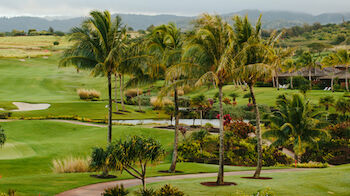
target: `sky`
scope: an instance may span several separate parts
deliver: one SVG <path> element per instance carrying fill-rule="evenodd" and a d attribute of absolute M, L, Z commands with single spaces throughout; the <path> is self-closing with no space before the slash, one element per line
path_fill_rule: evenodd
<path fill-rule="evenodd" d="M 323 13 L 346 12 L 350 12 L 350 0 L 0 0 L 0 16 L 5 16 L 9 17 L 16 16 L 68 16 L 72 17 L 79 16 L 87 16 L 90 10 L 95 9 L 103 10 L 107 9 L 113 13 L 126 13 L 147 14 L 151 15 L 160 14 L 173 14 L 187 16 L 194 16 L 204 12 L 221 14 L 234 12 L 246 9 L 255 9 L 263 11 L 272 11 L 270 10 L 286 11 L 303 12 L 316 15 Z"/>

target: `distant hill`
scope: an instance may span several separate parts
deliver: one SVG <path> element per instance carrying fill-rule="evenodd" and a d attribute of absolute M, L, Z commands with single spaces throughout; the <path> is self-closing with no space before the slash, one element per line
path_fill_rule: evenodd
<path fill-rule="evenodd" d="M 249 19 L 254 23 L 261 13 L 263 16 L 263 27 L 266 29 L 271 29 L 295 26 L 296 25 L 301 25 L 306 23 L 311 24 L 317 22 L 322 24 L 335 23 L 339 23 L 345 20 L 350 20 L 350 13 L 328 13 L 314 16 L 314 15 L 304 13 L 281 11 L 266 11 L 262 12 L 257 10 L 244 10 L 240 11 L 221 15 L 228 20 L 234 15 L 244 15 L 248 14 Z M 28 31 L 28 29 L 46 30 L 50 27 L 52 27 L 56 30 L 67 32 L 73 27 L 78 25 L 85 19 L 81 17 L 66 19 L 57 19 L 49 17 L 45 18 L 35 17 L 28 17 L 24 16 L 22 17 L 14 17 L 10 18 L 2 17 L 0 19 L 0 32 L 8 32 L 14 29 Z M 141 29 L 145 29 L 152 24 L 157 25 L 167 23 L 171 21 L 177 23 L 179 27 L 186 29 L 190 27 L 190 22 L 196 17 L 191 17 L 171 15 L 157 15 L 153 16 L 147 15 L 125 14 L 120 14 L 124 23 L 136 30 Z"/>

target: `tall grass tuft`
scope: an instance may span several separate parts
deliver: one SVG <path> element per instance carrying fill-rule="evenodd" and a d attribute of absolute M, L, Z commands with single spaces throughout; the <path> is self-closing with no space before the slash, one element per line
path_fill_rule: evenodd
<path fill-rule="evenodd" d="M 89 166 L 90 166 L 91 159 L 89 157 L 87 158 L 73 157 L 72 156 L 62 159 L 57 159 L 53 160 L 53 172 L 56 173 L 77 173 L 90 172 L 91 170 Z"/>
<path fill-rule="evenodd" d="M 93 89 L 90 90 L 86 89 L 78 89 L 77 92 L 78 96 L 79 94 L 80 99 L 85 100 L 99 100 L 101 95 L 100 92 L 97 91 Z"/>
<path fill-rule="evenodd" d="M 136 97 L 139 92 L 139 95 L 142 95 L 143 93 L 142 89 L 134 88 L 136 89 L 128 89 L 125 93 L 126 96 L 131 98 Z"/>
<path fill-rule="evenodd" d="M 151 97 L 150 102 L 154 109 L 159 110 L 157 109 L 162 109 L 164 106 L 169 105 L 173 105 L 173 102 L 169 99 L 165 97 L 163 98 L 155 97 Z"/>

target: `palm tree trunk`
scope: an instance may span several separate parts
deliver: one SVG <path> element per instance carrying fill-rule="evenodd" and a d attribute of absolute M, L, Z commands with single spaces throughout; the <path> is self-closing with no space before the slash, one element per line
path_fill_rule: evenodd
<path fill-rule="evenodd" d="M 293 76 L 290 76 L 290 81 L 291 89 L 295 88 L 293 86 Z"/>
<path fill-rule="evenodd" d="M 333 93 L 334 91 L 334 74 L 335 76 L 334 70 L 332 75 L 331 82 L 331 89 Z"/>
<path fill-rule="evenodd" d="M 253 89 L 253 85 L 251 84 L 250 83 L 249 87 L 253 103 L 253 106 L 255 110 L 256 116 L 256 130 L 257 144 L 258 158 L 257 167 L 255 173 L 253 177 L 255 178 L 259 178 L 260 176 L 261 171 L 262 167 L 262 137 L 260 127 L 260 115 L 258 105 L 257 106 L 255 95 Z"/>
<path fill-rule="evenodd" d="M 123 87 L 122 80 L 122 76 L 120 73 L 119 76 L 120 82 L 119 80 L 120 84 L 120 96 L 121 100 L 122 110 L 125 111 L 124 101 L 123 96 Z"/>
<path fill-rule="evenodd" d="M 111 76 L 111 72 L 108 72 L 108 90 L 109 100 L 108 111 L 109 109 L 108 116 L 108 142 L 111 143 L 112 137 L 112 93 Z"/>
<path fill-rule="evenodd" d="M 273 75 L 272 78 L 273 88 L 276 88 L 275 79 L 275 77 Z"/>
<path fill-rule="evenodd" d="M 117 73 L 114 74 L 115 78 L 115 99 L 116 111 L 118 112 L 119 111 L 117 99 L 117 94 L 118 90 L 117 86 L 118 80 Z"/>
<path fill-rule="evenodd" d="M 138 87 L 137 91 L 138 103 L 140 113 L 142 111 L 141 104 L 141 100 L 139 92 L 140 90 Z"/>
<path fill-rule="evenodd" d="M 276 82 L 277 90 L 279 90 L 279 81 L 278 74 L 278 70 L 275 71 L 276 73 L 275 72 L 276 76 Z"/>
<path fill-rule="evenodd" d="M 174 142 L 172 160 L 171 167 L 170 165 L 169 172 L 171 172 L 172 173 L 176 171 L 177 156 L 178 152 L 177 153 L 178 143 L 178 132 L 179 116 L 178 99 L 178 94 L 176 84 L 174 87 L 174 114 L 175 118 L 174 135 Z"/>
<path fill-rule="evenodd" d="M 217 180 L 217 184 L 223 184 L 224 182 L 224 138 L 223 121 L 223 113 L 222 96 L 222 86 L 219 86 L 219 101 L 220 119 L 220 126 L 219 139 L 220 143 L 219 148 L 219 168 Z"/>
<path fill-rule="evenodd" d="M 348 67 L 346 64 L 345 78 L 345 81 L 346 89 L 349 93 L 348 77 Z"/>
<path fill-rule="evenodd" d="M 311 67 L 309 70 L 309 79 L 310 85 L 310 89 L 312 89 L 312 82 L 311 71 Z"/>

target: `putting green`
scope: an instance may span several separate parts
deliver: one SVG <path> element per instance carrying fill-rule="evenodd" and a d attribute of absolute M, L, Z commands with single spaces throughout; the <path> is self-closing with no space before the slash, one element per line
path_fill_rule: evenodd
<path fill-rule="evenodd" d="M 24 158 L 31 157 L 36 155 L 36 152 L 28 145 L 24 143 L 12 141 L 8 141 L 10 142 L 6 142 L 4 146 L 0 149 L 0 160 L 7 160 Z"/>

